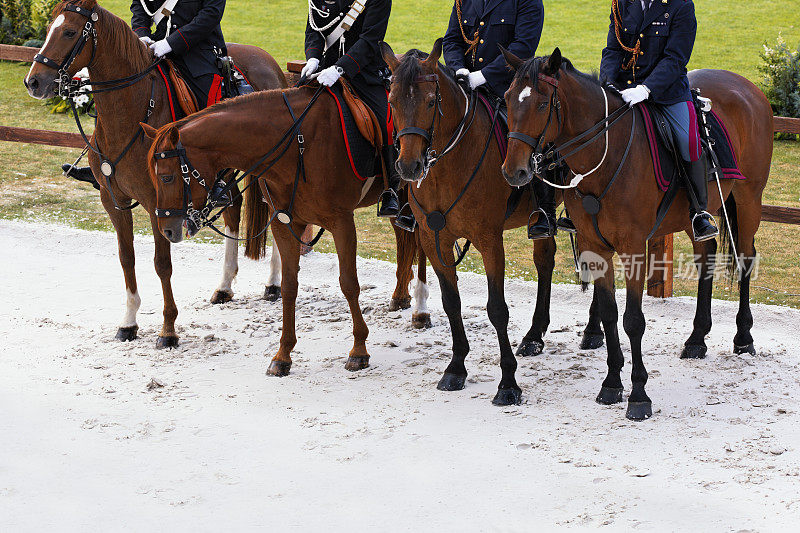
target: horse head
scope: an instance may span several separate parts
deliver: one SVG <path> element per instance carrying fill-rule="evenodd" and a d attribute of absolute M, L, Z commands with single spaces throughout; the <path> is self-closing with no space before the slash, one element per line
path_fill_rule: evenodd
<path fill-rule="evenodd" d="M 502 167 L 503 175 L 509 184 L 516 187 L 528 184 L 534 177 L 536 151 L 544 148 L 546 144 L 555 140 L 561 129 L 560 124 L 559 101 L 557 97 L 559 71 L 562 64 L 562 55 L 557 47 L 549 57 L 537 57 L 526 60 L 521 59 L 501 47 L 506 62 L 515 73 L 511 86 L 505 94 L 505 99 L 508 111 L 508 125 L 511 132 L 506 158 Z"/>
<path fill-rule="evenodd" d="M 398 132 L 397 137 L 400 150 L 397 166 L 398 173 L 405 181 L 414 182 L 422 180 L 426 173 L 426 161 L 433 146 L 433 134 L 436 123 L 442 113 L 438 61 L 442 52 L 442 39 L 437 39 L 432 51 L 429 55 L 414 49 L 401 56 L 396 56 L 388 44 L 382 43 L 382 56 L 392 72 L 392 80 L 389 98 L 394 124 Z"/>

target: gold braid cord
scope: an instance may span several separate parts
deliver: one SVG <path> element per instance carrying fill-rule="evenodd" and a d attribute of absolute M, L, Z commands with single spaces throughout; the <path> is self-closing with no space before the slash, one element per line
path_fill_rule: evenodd
<path fill-rule="evenodd" d="M 637 39 L 635 46 L 632 48 L 625 45 L 622 40 L 621 35 L 621 29 L 622 23 L 619 11 L 618 0 L 612 0 L 612 12 L 614 19 L 615 33 L 617 41 L 623 50 L 632 54 L 631 58 L 626 64 L 622 65 L 622 70 L 628 70 L 635 66 L 640 55 L 641 45 L 641 39 Z M 635 68 L 634 70 L 634 80 L 635 78 Z"/>
<path fill-rule="evenodd" d="M 476 30 L 472 39 L 468 38 L 464 30 L 462 18 L 462 0 L 455 0 L 456 9 L 460 30 L 465 43 L 469 45 L 465 54 L 466 55 L 472 52 L 472 59 L 474 62 L 477 45 L 479 42 L 479 31 Z"/>

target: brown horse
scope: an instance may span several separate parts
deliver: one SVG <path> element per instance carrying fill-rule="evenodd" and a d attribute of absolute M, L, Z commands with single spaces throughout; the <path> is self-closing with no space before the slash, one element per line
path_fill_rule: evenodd
<path fill-rule="evenodd" d="M 664 195 L 656 185 L 653 162 L 639 111 L 619 112 L 621 118 L 609 128 L 606 147 L 604 137 L 588 135 L 570 149 L 583 148 L 565 160 L 574 173 L 587 173 L 584 180 L 565 194 L 566 205 L 578 229 L 580 249 L 605 265 L 595 269 L 599 309 L 606 336 L 609 369 L 597 401 L 605 405 L 622 401 L 620 372 L 624 362 L 617 331 L 618 314 L 614 291 L 613 252 L 618 252 L 625 270 L 627 294 L 623 325 L 632 345 L 632 387 L 627 410 L 628 419 L 642 420 L 652 416 L 651 401 L 644 390 L 648 376 L 642 360 L 641 342 L 646 325 L 641 306 L 644 281 L 647 237 L 656 224 L 657 209 Z M 760 90 L 745 78 L 725 70 L 700 70 L 689 73 L 690 83 L 713 101 L 714 109 L 726 125 L 746 181 L 722 180 L 722 196 L 713 182 L 710 186 L 709 211 L 718 211 L 724 197 L 738 251 L 740 299 L 734 348 L 735 353 L 755 353 L 751 331 L 753 321 L 749 303 L 749 282 L 755 259 L 754 236 L 760 224 L 762 193 L 767 182 L 772 152 L 773 119 L 770 105 Z M 605 89 L 594 77 L 579 73 L 557 48 L 551 56 L 524 61 L 504 51 L 507 62 L 517 72 L 507 95 L 510 129 L 531 138 L 562 145 L 603 123 L 624 105 L 619 97 Z M 682 357 L 704 357 L 706 350 L 704 339 L 712 327 L 710 310 L 716 240 L 695 244 L 699 275 L 698 304 L 693 331 L 687 342 Z M 532 180 L 532 146 L 513 138 L 502 171 L 511 185 L 522 185 Z M 687 196 L 681 190 L 654 236 L 684 231 L 690 234 Z M 592 202 L 581 201 L 589 195 L 598 197 L 610 185 L 597 214 L 598 236 L 586 207 L 594 211 Z M 630 143 L 629 156 L 623 157 Z"/>
<path fill-rule="evenodd" d="M 480 251 L 485 268 L 488 285 L 487 314 L 498 335 L 502 376 L 493 404 L 506 405 L 520 403 L 521 391 L 515 380 L 516 361 L 507 334 L 509 314 L 504 294 L 504 260 L 503 231 L 526 225 L 533 204 L 528 186 L 511 213 L 507 212 L 512 189 L 504 180 L 500 171 L 502 156 L 494 137 L 492 115 L 475 99 L 470 110 L 470 98 L 455 80 L 453 72 L 438 63 L 442 49 L 442 40 L 438 39 L 429 55 L 414 49 L 398 58 L 387 43 L 382 44 L 383 57 L 393 73 L 390 100 L 400 145 L 398 168 L 403 179 L 409 182 L 410 205 L 419 224 L 421 243 L 439 279 L 443 305 L 450 322 L 453 341 L 453 357 L 437 386 L 441 391 L 463 390 L 467 375 L 465 360 L 469 347 L 463 323 L 453 248 L 457 238 L 467 238 Z M 538 276 L 537 301 L 531 327 L 519 345 L 517 356 L 541 354 L 549 321 L 550 293 L 556 246 L 554 238 L 535 241 L 533 254 Z M 602 334 L 597 316 L 584 333 L 584 347 L 595 347 Z M 428 153 L 430 148 L 446 160 L 431 166 Z M 436 232 L 436 213 L 446 213 L 444 228 Z"/>
<path fill-rule="evenodd" d="M 155 241 L 155 269 L 161 281 L 164 300 L 164 321 L 156 347 L 175 347 L 179 341 L 174 326 L 178 311 L 173 296 L 170 279 L 172 270 L 169 242 L 157 231 L 155 214 L 156 194 L 147 174 L 146 157 L 151 142 L 142 135 L 134 138 L 151 100 L 155 103 L 147 123 L 160 126 L 172 121 L 171 106 L 159 70 L 151 70 L 130 86 L 121 83 L 118 90 L 95 93 L 94 99 L 98 116 L 92 140 L 110 160 L 122 157 L 115 165 L 113 176 L 105 180 L 101 171 L 102 158 L 93 151 L 89 151 L 89 164 L 101 187 L 101 201 L 115 227 L 126 288 L 126 312 L 116 336 L 118 340 L 127 341 L 136 338 L 138 328 L 136 314 L 140 304 L 134 267 L 133 228 L 130 206 L 137 200 L 149 213 Z M 153 63 L 153 54 L 123 20 L 98 5 L 95 0 L 65 0 L 55 8 L 47 39 L 39 54 L 56 65 L 63 65 L 73 53 L 77 53 L 65 70 L 70 77 L 81 68 L 88 67 L 91 81 L 97 83 L 133 77 L 145 72 Z M 228 43 L 228 51 L 255 89 L 286 88 L 285 75 L 271 56 L 257 47 Z M 34 61 L 25 82 L 30 95 L 40 99 L 53 97 L 58 88 L 59 74 L 56 68 Z M 227 240 L 222 281 L 212 297 L 212 303 L 226 302 L 232 298 L 231 283 L 238 270 L 238 248 L 234 240 Z M 225 214 L 225 232 L 235 238 L 239 230 L 241 198 Z M 78 48 L 83 30 L 88 21 L 92 21 L 97 38 Z M 273 271 L 267 290 L 273 294 L 280 292 L 275 256 L 272 263 Z M 133 143 L 125 153 L 125 146 Z"/>
<path fill-rule="evenodd" d="M 270 224 L 282 261 L 283 326 L 279 349 L 268 368 L 268 375 L 285 376 L 291 368 L 291 352 L 296 343 L 295 328 L 295 304 L 297 295 L 301 232 L 309 223 L 324 228 L 332 234 L 339 260 L 340 286 L 348 302 L 353 320 L 354 345 L 344 368 L 353 371 L 368 367 L 369 356 L 366 346 L 368 331 L 358 301 L 360 289 L 356 269 L 356 234 L 353 214 L 355 209 L 377 203 L 383 185 L 379 180 L 362 183 L 355 178 L 350 166 L 335 101 L 326 94 L 304 87 L 295 89 L 266 91 L 236 98 L 219 104 L 156 131 L 146 126 L 147 134 L 155 139 L 149 157 L 151 178 L 156 190 L 158 208 L 174 212 L 189 199 L 193 205 L 204 205 L 208 191 L 192 178 L 186 190 L 181 164 L 185 164 L 207 179 L 226 167 L 263 174 L 260 178 L 261 191 L 252 186 L 245 192 L 247 232 L 250 239 Z M 408 286 L 410 266 L 415 250 L 414 235 L 405 231 L 396 230 L 398 242 L 398 285 L 394 298 Z M 158 227 L 164 236 L 174 242 L 181 241 L 185 215 L 168 215 L 158 219 Z M 257 257 L 264 238 L 262 233 L 248 245 L 249 253 Z M 424 286 L 424 255 L 420 254 L 420 283 Z M 182 157 L 172 157 L 177 147 Z"/>

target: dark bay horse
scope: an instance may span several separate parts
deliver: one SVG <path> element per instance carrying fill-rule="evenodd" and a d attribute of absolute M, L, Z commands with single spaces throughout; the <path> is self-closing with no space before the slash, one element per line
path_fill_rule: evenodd
<path fill-rule="evenodd" d="M 655 225 L 658 207 L 664 195 L 656 185 L 653 162 L 640 112 L 628 111 L 610 127 L 607 148 L 603 137 L 585 136 L 579 144 L 584 148 L 565 160 L 574 173 L 587 173 L 584 180 L 565 194 L 566 205 L 578 229 L 580 250 L 592 253 L 606 268 L 596 268 L 595 284 L 608 352 L 608 372 L 597 400 L 601 404 L 621 403 L 623 388 L 620 373 L 624 361 L 617 330 L 618 313 L 614 290 L 613 252 L 619 253 L 625 272 L 627 294 L 623 325 L 632 346 L 632 387 L 626 416 L 637 421 L 652 416 L 651 401 L 644 389 L 648 377 L 642 358 L 641 342 L 646 324 L 641 305 L 645 277 L 646 239 Z M 700 70 L 689 73 L 690 83 L 713 101 L 713 108 L 726 125 L 745 180 L 722 180 L 722 196 L 714 182 L 709 184 L 709 212 L 716 212 L 725 200 L 739 257 L 733 258 L 739 266 L 740 297 L 734 348 L 735 353 L 755 353 L 751 331 L 753 320 L 749 304 L 749 283 L 755 260 L 754 236 L 760 224 L 762 195 L 768 176 L 772 154 L 773 122 L 771 107 L 762 92 L 748 80 L 731 72 L 719 70 Z M 551 56 L 524 61 L 504 51 L 508 64 L 517 72 L 507 95 L 510 129 L 531 138 L 562 145 L 600 124 L 624 105 L 620 98 L 603 87 L 594 77 L 578 72 L 557 48 Z M 711 299 L 717 242 L 713 240 L 695 244 L 699 277 L 698 305 L 692 334 L 687 341 L 682 357 L 703 357 L 707 351 L 704 339 L 711 327 Z M 511 139 L 502 171 L 511 185 L 520 186 L 532 180 L 532 146 L 520 139 Z M 687 194 L 681 190 L 654 236 L 684 231 L 690 234 Z M 580 195 L 599 195 L 611 183 L 597 216 L 599 230 L 610 247 L 599 237 Z M 630 142 L 628 158 L 623 157 Z"/>
<path fill-rule="evenodd" d="M 169 242 L 157 231 L 155 214 L 156 194 L 147 172 L 146 157 L 151 142 L 142 134 L 135 138 L 152 98 L 154 104 L 147 123 L 158 127 L 172 121 L 171 105 L 159 70 L 151 70 L 134 83 L 112 91 L 95 93 L 94 99 L 98 117 L 92 140 L 109 160 L 120 158 L 110 179 L 103 179 L 102 158 L 93 151 L 89 151 L 89 163 L 101 187 L 101 201 L 115 228 L 126 288 L 126 312 L 116 336 L 118 340 L 134 340 L 138 330 L 136 316 L 140 303 L 134 265 L 133 226 L 130 206 L 137 200 L 149 213 L 155 241 L 155 269 L 161 281 L 164 300 L 164 321 L 156 347 L 175 347 L 179 341 L 174 326 L 178 311 L 173 296 L 170 279 L 172 270 Z M 56 65 L 63 65 L 73 52 L 79 52 L 65 69 L 70 77 L 81 68 L 88 67 L 91 81 L 97 83 L 134 77 L 146 71 L 153 63 L 153 54 L 122 19 L 98 5 L 95 0 L 65 0 L 55 8 L 46 41 L 39 54 Z M 227 50 L 256 90 L 286 87 L 284 74 L 273 58 L 260 48 L 230 43 Z M 35 61 L 24 81 L 30 95 L 41 100 L 56 95 L 59 76 L 56 68 Z M 232 298 L 231 284 L 238 271 L 238 247 L 235 240 L 226 240 L 222 281 L 212 297 L 212 303 L 226 302 Z M 236 238 L 239 230 L 241 198 L 225 212 L 225 233 Z M 279 294 L 279 258 L 274 255 L 267 293 Z M 96 34 L 96 41 L 89 40 L 82 49 L 76 48 L 86 24 L 91 20 Z M 126 153 L 127 143 L 133 143 Z"/>
<path fill-rule="evenodd" d="M 295 89 L 264 91 L 223 102 L 158 130 L 146 126 L 147 134 L 155 139 L 149 157 L 151 179 L 156 190 L 158 209 L 174 211 L 190 199 L 193 205 L 201 205 L 207 200 L 207 191 L 193 178 L 187 194 L 180 164 L 186 164 L 207 180 L 224 168 L 264 172 L 259 179 L 260 189 L 249 187 L 244 198 L 248 239 L 260 234 L 249 243 L 250 254 L 262 248 L 265 227 L 269 222 L 282 260 L 283 325 L 280 346 L 269 367 L 268 375 L 287 376 L 291 366 L 291 352 L 296 343 L 295 314 L 302 229 L 311 223 L 332 233 L 339 261 L 339 282 L 352 314 L 354 343 L 344 368 L 354 371 L 368 367 L 369 357 L 366 345 L 368 331 L 358 301 L 360 290 L 356 268 L 356 233 L 353 213 L 355 208 L 376 204 L 383 185 L 379 180 L 363 182 L 356 179 L 349 162 L 336 102 L 326 94 L 306 86 Z M 407 290 L 409 275 L 399 272 L 403 268 L 410 270 L 409 258 L 415 255 L 415 239 L 412 233 L 395 229 L 398 245 L 398 291 Z M 181 241 L 185 216 L 166 214 L 157 221 L 162 234 L 173 242 Z M 424 255 L 420 254 L 420 282 L 424 285 Z M 182 157 L 165 156 L 177 148 L 182 151 Z M 285 140 L 286 150 L 273 152 Z M 295 117 L 303 118 L 296 131 Z M 263 158 L 271 153 L 276 156 L 269 160 Z"/>
<path fill-rule="evenodd" d="M 493 404 L 506 405 L 520 403 L 521 391 L 515 380 L 516 361 L 507 334 L 509 315 L 504 293 L 505 260 L 502 232 L 526 225 L 533 207 L 528 187 L 509 217 L 507 211 L 512 189 L 504 180 L 500 171 L 502 156 L 493 133 L 493 117 L 478 100 L 470 110 L 469 97 L 456 81 L 452 72 L 438 63 L 443 48 L 440 38 L 429 55 L 413 50 L 398 58 L 387 43 L 382 44 L 382 54 L 393 74 L 390 96 L 394 122 L 399 133 L 400 153 L 398 168 L 403 179 L 409 182 L 410 205 L 419 224 L 421 243 L 440 281 L 443 305 L 449 319 L 453 340 L 453 357 L 438 385 L 439 390 L 451 391 L 464 389 L 467 374 L 465 360 L 469 347 L 463 323 L 453 246 L 457 238 L 467 238 L 481 253 L 487 276 L 488 288 L 487 314 L 497 333 L 500 346 L 502 377 Z M 524 337 L 517 351 L 518 356 L 541 354 L 550 318 L 549 307 L 556 246 L 554 238 L 534 241 L 534 261 L 538 276 L 537 301 L 531 327 Z M 598 347 L 596 341 L 603 338 L 596 315 L 584 335 L 583 346 Z M 436 235 L 429 212 L 447 213 L 444 227 Z M 445 159 L 427 169 L 429 148 Z"/>

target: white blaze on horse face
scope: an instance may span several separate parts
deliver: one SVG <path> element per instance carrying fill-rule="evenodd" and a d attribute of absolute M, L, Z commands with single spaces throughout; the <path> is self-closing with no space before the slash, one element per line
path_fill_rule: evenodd
<path fill-rule="evenodd" d="M 42 47 L 39 52 L 41 54 L 42 52 L 47 46 L 55 30 L 62 25 L 65 19 L 64 14 L 60 14 L 53 22 L 48 33 L 45 41 Z M 31 72 L 33 68 L 37 63 L 33 62 L 28 74 L 26 77 L 26 83 L 28 82 Z"/>
<path fill-rule="evenodd" d="M 235 239 L 238 238 L 238 232 L 230 230 L 227 226 L 223 229 L 226 236 L 233 237 L 233 239 L 225 239 L 225 256 L 222 277 L 220 284 L 217 290 L 221 292 L 232 293 L 232 282 L 238 272 L 238 243 Z"/>
<path fill-rule="evenodd" d="M 121 324 L 120 327 L 124 328 L 128 328 L 137 326 L 136 316 L 141 303 L 141 300 L 138 293 L 134 293 L 127 289 L 126 290 L 126 311 Z"/>
<path fill-rule="evenodd" d="M 526 86 L 520 93 L 518 97 L 519 102 L 521 103 L 532 94 L 532 89 L 530 86 Z"/>
<path fill-rule="evenodd" d="M 273 243 L 270 264 L 270 272 L 267 284 L 267 286 L 274 287 L 279 287 L 281 284 L 282 269 L 280 254 L 276 245 Z"/>
<path fill-rule="evenodd" d="M 427 284 L 418 279 L 416 285 L 414 292 L 414 307 L 412 312 L 412 316 L 417 316 L 421 314 L 429 314 L 429 311 L 427 307 L 427 302 L 429 295 L 429 291 Z"/>

